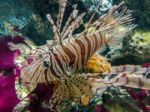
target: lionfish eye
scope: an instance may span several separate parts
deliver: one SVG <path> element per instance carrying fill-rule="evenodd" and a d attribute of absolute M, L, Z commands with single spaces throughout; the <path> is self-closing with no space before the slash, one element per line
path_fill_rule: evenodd
<path fill-rule="evenodd" d="M 49 66 L 48 62 L 44 61 L 43 63 L 46 68 L 50 67 Z"/>

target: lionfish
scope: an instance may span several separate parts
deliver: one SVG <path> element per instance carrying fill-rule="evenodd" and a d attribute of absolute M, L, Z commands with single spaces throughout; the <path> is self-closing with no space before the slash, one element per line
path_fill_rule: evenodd
<path fill-rule="evenodd" d="M 80 14 L 78 15 L 77 5 L 73 5 L 73 10 L 66 23 L 62 29 L 62 22 L 64 14 L 66 4 L 67 0 L 60 0 L 59 12 L 58 17 L 58 21 L 54 22 L 50 14 L 47 15 L 48 20 L 49 20 L 53 27 L 54 37 L 53 35 L 54 40 L 51 40 L 45 45 L 32 50 L 28 57 L 32 57 L 33 60 L 34 61 L 22 70 L 21 77 L 25 82 L 36 83 L 43 83 L 58 80 L 64 77 L 70 77 L 72 73 L 76 73 L 78 71 L 83 68 L 83 67 L 87 61 L 99 48 L 107 43 L 112 43 L 118 39 L 125 36 L 133 27 L 129 24 L 133 19 L 132 20 L 131 14 L 128 14 L 126 8 L 122 3 L 117 6 L 116 5 L 112 7 L 110 11 L 108 11 L 108 13 L 103 15 L 93 22 L 92 21 L 93 16 L 87 24 L 84 31 L 78 34 L 73 35 L 73 31 L 77 28 L 82 24 L 85 13 Z M 126 28 L 126 29 L 122 31 L 123 30 L 116 29 L 123 24 Z M 89 32 L 88 28 L 92 27 L 95 29 L 94 32 Z M 113 21 L 110 20 L 111 17 L 114 17 Z"/>
<path fill-rule="evenodd" d="M 131 76 L 124 74 L 119 73 L 115 78 L 104 80 L 97 78 L 92 77 L 96 74 L 82 74 L 76 75 L 84 66 L 89 58 L 97 52 L 103 45 L 108 44 L 113 44 L 117 41 L 129 34 L 129 32 L 135 27 L 131 23 L 133 19 L 127 9 L 123 2 L 118 5 L 114 5 L 107 13 L 99 17 L 97 20 L 93 21 L 95 13 L 92 16 L 85 27 L 84 31 L 78 34 L 74 34 L 75 29 L 79 28 L 79 26 L 83 23 L 83 19 L 86 13 L 80 13 L 77 9 L 77 5 L 73 5 L 73 10 L 66 22 L 65 25 L 62 25 L 63 18 L 67 1 L 68 0 L 59 0 L 59 9 L 58 20 L 55 22 L 50 14 L 47 15 L 47 17 L 51 24 L 52 24 L 54 36 L 53 35 L 54 40 L 49 40 L 46 45 L 40 46 L 35 49 L 31 50 L 31 53 L 27 56 L 27 60 L 32 58 L 32 62 L 23 68 L 21 72 L 21 77 L 22 81 L 30 85 L 30 84 L 35 85 L 39 83 L 56 83 L 57 87 L 52 97 L 49 101 L 43 103 L 43 105 L 52 109 L 54 105 L 57 106 L 66 98 L 70 98 L 76 102 L 80 101 L 85 102 L 82 104 L 87 104 L 94 95 L 100 93 L 102 87 L 107 87 L 113 85 L 117 85 L 138 88 L 143 88 L 150 89 L 148 81 L 150 80 L 142 77 L 136 76 Z M 90 32 L 89 29 L 94 27 L 94 31 Z M 122 30 L 119 29 L 120 26 L 125 28 Z M 87 102 L 82 101 L 87 98 Z M 61 107 L 57 107 L 57 111 Z"/>

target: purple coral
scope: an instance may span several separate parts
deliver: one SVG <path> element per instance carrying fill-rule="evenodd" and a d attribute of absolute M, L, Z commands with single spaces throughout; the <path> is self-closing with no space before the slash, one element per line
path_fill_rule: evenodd
<path fill-rule="evenodd" d="M 0 37 L 0 69 L 2 73 L 1 72 L 0 79 L 0 112 L 10 112 L 12 111 L 14 107 L 19 101 L 16 95 L 15 88 L 15 76 L 20 74 L 18 73 L 20 72 L 19 70 L 15 65 L 14 61 L 16 57 L 20 53 L 19 50 L 10 51 L 8 44 L 9 42 L 18 43 L 24 43 L 24 38 L 23 38 L 19 36 L 11 37 L 13 36 L 3 36 L 5 37 Z M 7 76 L 4 76 L 5 75 Z"/>
<path fill-rule="evenodd" d="M 54 84 L 38 84 L 37 87 L 33 92 L 33 94 L 37 95 L 33 97 L 31 95 L 31 99 L 29 107 L 28 107 L 30 111 L 35 112 L 52 112 L 48 109 L 44 109 L 41 107 L 41 103 L 46 100 L 47 101 L 50 99 L 53 93 Z"/>

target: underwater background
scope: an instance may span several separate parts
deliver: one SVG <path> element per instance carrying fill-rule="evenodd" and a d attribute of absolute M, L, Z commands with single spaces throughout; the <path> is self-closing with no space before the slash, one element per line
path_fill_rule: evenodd
<path fill-rule="evenodd" d="M 53 34 L 51 25 L 47 19 L 46 15 L 50 13 L 56 19 L 58 11 L 58 0 L 0 0 L 0 112 L 12 112 L 15 106 L 20 102 L 15 91 L 16 78 L 20 73 L 20 68 L 16 64 L 20 64 L 22 60 L 26 57 L 30 50 L 30 49 L 40 45 L 46 44 L 47 40 L 51 40 Z M 104 14 L 115 4 L 119 4 L 120 2 L 124 1 L 128 8 L 131 12 L 134 19 L 133 23 L 137 25 L 130 34 L 117 43 L 111 46 L 107 45 L 99 51 L 101 56 L 97 56 L 87 63 L 87 70 L 88 68 L 92 71 L 106 72 L 104 70 L 97 68 L 98 65 L 92 62 L 98 61 L 96 59 L 105 61 L 99 64 L 105 68 L 110 70 L 110 66 L 116 66 L 129 64 L 134 65 L 140 65 L 143 67 L 150 67 L 150 0 L 102 0 L 102 3 L 98 10 L 97 10 L 95 19 Z M 123 87 L 110 87 L 102 94 L 95 97 L 88 105 L 88 106 L 77 104 L 68 105 L 62 108 L 61 112 L 150 112 L 150 98 L 149 91 L 142 89 L 134 89 Z M 45 98 L 52 94 L 52 92 L 54 89 L 54 85 L 46 86 L 45 88 L 45 84 L 41 84 L 34 90 L 35 98 L 34 95 L 20 104 L 24 107 L 19 106 L 20 111 L 15 112 L 27 112 L 27 110 L 30 112 L 49 112 L 49 109 L 42 109 L 40 106 L 40 102 Z M 65 14 L 64 21 L 66 21 L 71 12 L 73 4 L 78 4 L 78 9 L 80 13 L 86 12 L 86 16 L 83 21 L 87 21 L 91 16 L 96 9 L 99 2 L 99 0 L 67 0 L 67 8 Z M 81 27 L 74 32 L 79 32 L 83 30 L 82 24 Z M 12 42 L 18 46 L 7 45 Z M 20 92 L 29 91 L 27 90 L 20 90 Z M 30 105 L 25 103 L 30 101 Z M 14 49 L 14 46 L 18 49 Z M 66 101 L 69 103 L 71 101 Z M 14 50 L 9 49 L 12 48 Z"/>
<path fill-rule="evenodd" d="M 35 44 L 40 45 L 45 44 L 48 39 L 53 38 L 50 36 L 52 33 L 51 27 L 45 15 L 52 12 L 52 15 L 57 15 L 57 13 L 58 3 L 54 1 L 48 0 L 17 0 L 1 0 L 0 3 L 0 9 L 1 7 L 0 14 L 0 34 L 1 36 L 6 35 L 17 35 L 19 34 L 23 36 L 27 37 L 32 40 Z M 149 15 L 150 17 L 149 10 L 150 12 L 149 5 L 149 0 L 142 0 L 144 1 L 136 0 L 138 1 L 130 0 L 125 0 L 125 1 L 128 6 L 131 11 L 132 9 L 132 14 L 135 19 L 134 21 L 137 26 L 133 31 L 133 32 L 130 36 L 125 38 L 122 43 L 124 45 L 120 46 L 116 46 L 111 49 L 111 48 L 103 54 L 108 56 L 113 62 L 113 63 L 117 64 L 125 63 L 140 64 L 146 61 L 149 61 L 149 55 L 150 55 L 147 49 L 149 49 L 149 30 L 150 24 Z M 69 0 L 68 5 L 68 9 L 73 4 L 79 4 L 78 7 L 79 7 L 79 11 L 84 12 L 86 12 L 90 17 L 90 13 L 95 10 L 99 1 L 100 0 Z M 97 13 L 97 16 L 101 15 L 107 11 L 113 4 L 117 4 L 124 0 L 104 0 L 102 7 L 100 7 Z M 119 62 L 117 61 L 118 63 L 114 60 L 117 58 L 121 58 Z M 70 14 L 69 9 L 68 10 L 66 16 Z M 131 59 L 133 61 L 131 61 L 127 59 Z M 113 48 L 113 52 L 111 51 Z"/>

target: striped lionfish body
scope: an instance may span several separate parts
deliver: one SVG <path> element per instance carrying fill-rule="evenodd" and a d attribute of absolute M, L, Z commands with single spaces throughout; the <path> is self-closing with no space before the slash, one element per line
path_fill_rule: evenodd
<path fill-rule="evenodd" d="M 26 82 L 35 83 L 39 83 L 50 82 L 63 78 L 67 76 L 67 77 L 83 68 L 83 67 L 87 61 L 101 46 L 107 43 L 111 43 L 116 40 L 119 39 L 127 34 L 133 27 L 130 23 L 133 19 L 132 19 L 130 14 L 127 13 L 126 7 L 124 7 L 123 3 L 121 3 L 117 6 L 113 6 L 111 10 L 106 14 L 98 18 L 96 21 L 92 22 L 92 17 L 90 20 L 82 33 L 74 35 L 73 36 L 73 31 L 77 28 L 82 24 L 82 20 L 85 14 L 86 13 L 80 14 L 78 15 L 77 5 L 73 5 L 73 10 L 66 23 L 62 29 L 62 22 L 64 14 L 66 4 L 67 0 L 59 0 L 60 7 L 59 10 L 58 21 L 55 23 L 52 18 L 50 14 L 47 15 L 48 20 L 50 21 L 53 27 L 54 36 L 54 40 L 49 41 L 46 45 L 38 47 L 37 49 L 32 50 L 28 57 L 32 57 L 32 63 L 28 64 L 28 66 L 24 67 L 21 73 L 21 78 Z M 119 25 L 123 25 L 129 28 L 125 28 L 123 31 L 118 30 Z M 91 27 L 94 27 L 94 32 L 90 32 L 87 30 Z M 110 17 L 115 19 L 113 19 L 109 20 Z"/>

